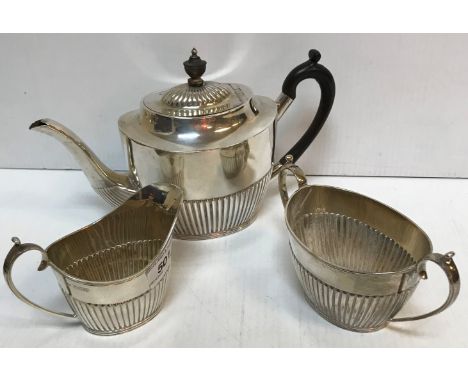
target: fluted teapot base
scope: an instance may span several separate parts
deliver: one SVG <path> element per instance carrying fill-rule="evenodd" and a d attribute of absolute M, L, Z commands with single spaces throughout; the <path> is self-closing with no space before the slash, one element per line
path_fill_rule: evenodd
<path fill-rule="evenodd" d="M 244 229 L 254 221 L 261 201 L 266 191 L 267 186 L 271 176 L 271 170 L 258 181 L 244 189 L 226 196 L 201 200 L 185 200 L 179 210 L 178 219 L 174 233 L 176 239 L 193 240 L 200 240 L 211 239 L 226 236 Z"/>

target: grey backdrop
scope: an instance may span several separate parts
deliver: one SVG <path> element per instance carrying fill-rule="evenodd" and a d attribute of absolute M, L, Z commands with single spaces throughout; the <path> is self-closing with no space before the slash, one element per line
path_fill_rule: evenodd
<path fill-rule="evenodd" d="M 116 123 L 120 114 L 138 107 L 141 97 L 147 93 L 167 88 L 186 80 L 182 65 L 194 45 L 208 64 L 206 78 L 211 80 L 246 83 L 257 93 L 275 98 L 288 71 L 306 59 L 309 48 L 318 48 L 322 54 L 322 61 L 334 74 L 337 86 L 336 101 L 328 122 L 317 139 L 299 162 L 309 174 L 448 177 L 468 177 L 468 35 L 361 35 L 349 34 L 273 35 L 199 35 L 191 34 L 169 35 L 89 35 L 18 35 L 0 35 L 0 48 L 3 53 L 0 63 L 0 168 L 78 168 L 62 146 L 48 137 L 27 131 L 28 125 L 37 118 L 51 117 L 65 124 L 83 138 L 110 167 L 123 170 L 126 166 Z M 303 82 L 298 91 L 298 99 L 280 122 L 277 147 L 278 158 L 293 143 L 309 121 L 318 103 L 318 87 L 311 82 Z"/>

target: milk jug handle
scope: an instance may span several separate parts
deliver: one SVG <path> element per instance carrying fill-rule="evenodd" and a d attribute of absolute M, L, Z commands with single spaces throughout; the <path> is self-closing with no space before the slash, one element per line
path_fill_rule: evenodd
<path fill-rule="evenodd" d="M 433 253 L 429 254 L 421 261 L 421 265 L 429 261 L 436 263 L 440 267 L 441 267 L 447 277 L 449 284 L 449 292 L 446 301 L 438 308 L 428 313 L 417 316 L 409 317 L 393 318 L 388 321 L 395 322 L 410 321 L 423 319 L 437 314 L 448 308 L 455 301 L 459 294 L 460 288 L 460 279 L 457 267 L 453 260 L 454 252 L 449 252 L 443 255 L 438 253 Z M 420 271 L 420 276 L 424 279 L 428 279 L 425 270 Z"/>
<path fill-rule="evenodd" d="M 5 259 L 3 267 L 3 273 L 7 284 L 16 297 L 25 303 L 38 309 L 57 316 L 61 316 L 73 318 L 77 316 L 72 313 L 57 312 L 41 306 L 33 302 L 23 295 L 15 286 L 12 279 L 12 269 L 15 262 L 21 255 L 31 250 L 36 250 L 42 253 L 42 260 L 38 268 L 38 272 L 44 270 L 48 265 L 46 251 L 36 244 L 28 243 L 22 244 L 18 238 L 14 237 L 12 239 L 14 244 Z"/>

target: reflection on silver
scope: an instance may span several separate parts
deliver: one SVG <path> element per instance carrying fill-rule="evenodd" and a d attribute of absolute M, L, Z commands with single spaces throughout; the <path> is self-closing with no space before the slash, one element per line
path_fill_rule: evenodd
<path fill-rule="evenodd" d="M 182 188 L 184 187 L 184 164 L 185 158 L 182 156 L 167 152 L 156 150 L 155 151 L 159 158 L 162 178 L 166 184 L 167 183 L 174 184 Z M 134 172 L 137 172 L 136 168 Z"/>
<path fill-rule="evenodd" d="M 291 104 L 292 104 L 293 100 L 288 96 L 283 93 L 282 93 L 277 97 L 276 101 L 278 110 L 277 120 L 280 120 Z"/>
<path fill-rule="evenodd" d="M 31 124 L 30 129 L 50 135 L 64 144 L 79 164 L 95 191 L 111 204 L 118 206 L 140 188 L 153 183 L 175 183 L 184 190 L 184 209 L 188 218 L 180 221 L 177 230 L 182 238 L 210 238 L 237 231 L 250 223 L 263 194 L 263 187 L 257 196 L 246 197 L 249 213 L 242 213 L 228 204 L 239 199 L 239 195 L 246 195 L 247 190 L 259 190 L 259 184 L 266 184 L 265 174 L 276 175 L 279 164 L 272 165 L 275 124 L 294 100 L 282 93 L 275 102 L 267 97 L 253 95 L 249 87 L 241 84 L 205 81 L 201 78 L 206 68 L 206 62 L 199 57 L 194 48 L 189 59 L 183 63 L 189 78 L 187 82 L 164 91 L 153 92 L 143 97 L 139 109 L 125 113 L 119 119 L 118 125 L 128 162 L 128 172 L 118 173 L 109 169 L 78 136 L 61 124 L 47 117 Z M 214 218 L 201 218 L 207 214 L 222 216 L 223 222 Z M 310 58 L 306 65 L 314 68 L 317 60 L 312 62 Z M 201 210 L 208 208 L 206 213 Z"/>
<path fill-rule="evenodd" d="M 220 153 L 223 171 L 226 178 L 230 179 L 238 176 L 245 167 L 250 153 L 249 143 L 245 141 L 241 143 L 227 148 L 220 149 Z"/>
<path fill-rule="evenodd" d="M 412 256 L 393 240 L 378 231 L 359 221 L 345 216 L 331 213 L 313 213 L 304 215 L 296 221 L 293 229 L 297 234 L 299 240 L 306 245 L 309 250 L 330 264 L 355 272 L 369 273 L 392 272 L 398 272 L 416 264 Z M 386 325 L 390 317 L 395 315 L 413 292 L 417 284 L 411 286 L 404 290 L 398 290 L 388 295 L 365 295 L 348 293 L 323 282 L 306 269 L 293 254 L 295 268 L 308 300 L 313 308 L 324 317 L 338 326 L 358 331 L 365 331 L 376 330 Z"/>
<path fill-rule="evenodd" d="M 145 187 L 121 206 L 100 220 L 69 235 L 53 243 L 45 250 L 34 244 L 23 244 L 15 237 L 14 244 L 4 262 L 4 275 L 8 285 L 15 295 L 24 302 L 39 309 L 55 315 L 78 318 L 86 330 L 94 334 L 103 335 L 112 335 L 122 333 L 140 326 L 155 316 L 158 312 L 165 294 L 171 261 L 171 250 L 172 234 L 183 193 L 178 187 L 171 185 L 158 185 Z M 63 313 L 50 310 L 34 303 L 19 292 L 12 281 L 11 272 L 14 263 L 19 256 L 30 250 L 36 250 L 42 252 L 42 261 L 38 270 L 51 266 L 63 293 L 74 313 Z"/>

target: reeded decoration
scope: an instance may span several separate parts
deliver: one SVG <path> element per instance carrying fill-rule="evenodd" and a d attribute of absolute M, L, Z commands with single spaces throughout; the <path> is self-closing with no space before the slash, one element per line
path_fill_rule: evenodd
<path fill-rule="evenodd" d="M 295 269 L 308 301 L 314 310 L 333 324 L 352 331 L 365 332 L 375 331 L 383 328 L 390 322 L 417 320 L 432 316 L 448 308 L 457 298 L 460 288 L 459 274 L 451 252 L 444 254 L 434 253 L 428 236 L 414 223 L 402 214 L 379 202 L 357 193 L 329 186 L 307 185 L 307 180 L 302 170 L 294 164 L 291 157 L 287 156 L 278 178 L 279 192 L 284 205 L 292 257 Z M 427 278 L 425 266 L 427 261 L 432 261 L 441 267 L 449 280 L 449 292 L 446 301 L 438 308 L 427 313 L 411 317 L 395 317 L 414 291 L 420 280 Z M 292 196 L 288 195 L 286 175 L 289 171 L 294 175 L 299 188 Z"/>
<path fill-rule="evenodd" d="M 223 236 L 240 230 L 251 224 L 254 220 L 257 208 L 266 191 L 266 187 L 270 179 L 270 172 L 267 175 L 247 189 L 235 193 L 223 198 L 216 198 L 204 200 L 191 201 L 183 204 L 179 213 L 178 222 L 175 233 L 178 238 L 187 239 L 196 239 L 202 237 L 214 237 Z"/>
<path fill-rule="evenodd" d="M 416 264 L 411 255 L 392 239 L 375 229 L 355 219 L 334 213 L 310 213 L 304 215 L 295 222 L 294 230 L 300 239 L 314 255 L 335 266 L 354 272 L 360 272 L 369 274 L 383 272 L 398 272 Z M 384 296 L 353 294 L 334 287 L 323 282 L 309 271 L 293 256 L 296 272 L 303 287 L 309 302 L 316 311 L 330 321 L 340 326 L 358 331 L 364 331 L 385 326 L 389 316 L 393 317 L 401 308 L 407 299 L 413 292 L 416 286 Z"/>
<path fill-rule="evenodd" d="M 30 129 L 52 136 L 65 145 L 78 162 L 96 192 L 111 205 L 118 206 L 137 190 L 146 185 L 156 183 L 170 183 L 179 185 L 184 193 L 184 200 L 175 234 L 177 238 L 194 240 L 216 238 L 236 232 L 248 226 L 256 217 L 267 184 L 284 162 L 284 157 L 274 164 L 276 131 L 279 121 L 296 97 L 296 88 L 303 80 L 313 79 L 320 88 L 320 100 L 312 101 L 319 106 L 313 120 L 289 152 L 297 160 L 315 138 L 324 124 L 332 107 L 335 95 L 335 85 L 333 77 L 329 70 L 319 63 L 320 55 L 316 50 L 310 50 L 307 61 L 295 67 L 284 80 L 281 92 L 275 100 L 264 96 L 254 95 L 248 86 L 237 83 L 221 83 L 202 79 L 208 64 L 194 47 L 183 66 L 189 78 L 182 84 L 177 84 L 167 90 L 151 92 L 141 99 L 139 108 L 125 113 L 119 118 L 118 124 L 121 138 L 128 161 L 128 171 L 124 173 L 111 171 L 78 136 L 58 122 L 48 118 L 43 118 L 31 124 Z"/>
<path fill-rule="evenodd" d="M 154 317 L 160 309 L 166 290 L 171 261 L 171 251 L 172 235 L 182 198 L 182 190 L 174 185 L 151 185 L 145 187 L 112 212 L 96 222 L 62 238 L 52 244 L 45 250 L 34 244 L 21 244 L 18 238 L 13 239 L 14 245 L 5 259 L 4 274 L 8 285 L 15 295 L 24 302 L 39 309 L 55 315 L 78 318 L 86 330 L 94 334 L 103 335 L 112 335 L 122 333 L 140 326 Z M 43 258 L 38 270 L 42 270 L 49 266 L 53 269 L 59 285 L 73 312 L 69 313 L 56 312 L 35 304 L 19 292 L 12 281 L 11 272 L 14 263 L 19 256 L 30 250 L 39 250 Z"/>
<path fill-rule="evenodd" d="M 370 226 L 350 217 L 333 213 L 308 213 L 297 219 L 293 228 L 302 242 L 315 254 L 331 264 L 357 272 L 392 272 L 404 269 L 417 263 L 408 252 L 392 239 Z"/>
<path fill-rule="evenodd" d="M 201 87 L 192 87 L 185 84 L 174 87 L 164 94 L 160 101 L 169 108 L 163 109 L 165 114 L 175 116 L 187 117 L 208 115 L 221 112 L 231 108 L 231 103 L 222 103 L 231 95 L 232 90 L 225 85 L 214 82 L 207 82 Z"/>

